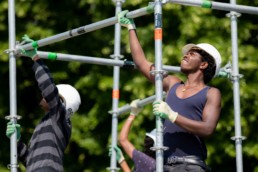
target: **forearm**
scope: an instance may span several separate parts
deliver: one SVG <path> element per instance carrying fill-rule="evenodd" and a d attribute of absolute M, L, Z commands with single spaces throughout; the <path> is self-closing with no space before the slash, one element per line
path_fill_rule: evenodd
<path fill-rule="evenodd" d="M 128 135 L 131 128 L 131 126 L 135 117 L 134 115 L 129 115 L 129 116 L 122 128 L 122 129 L 119 135 L 119 141 L 124 150 L 128 155 L 131 159 L 132 157 L 132 153 L 135 148 L 133 144 L 128 140 Z"/>
<path fill-rule="evenodd" d="M 21 140 L 19 142 L 18 140 L 17 147 L 18 158 L 20 162 L 22 162 L 23 165 L 26 166 L 26 161 L 28 152 L 27 147 Z"/>
<path fill-rule="evenodd" d="M 145 56 L 144 52 L 141 46 L 139 41 L 135 30 L 130 30 L 129 33 L 130 43 L 130 47 L 133 59 L 136 66 L 138 70 L 143 73 L 145 77 L 151 81 L 154 81 L 154 77 L 150 74 L 150 72 L 152 69 L 152 63 L 147 60 Z"/>
<path fill-rule="evenodd" d="M 190 133 L 197 135 L 201 137 L 207 137 L 211 135 L 214 132 L 215 126 L 205 121 L 197 121 L 190 119 L 187 118 L 179 114 L 175 122 L 178 125 L 183 128 Z"/>
<path fill-rule="evenodd" d="M 35 73 L 35 77 L 38 83 L 39 88 L 41 92 L 42 96 L 49 104 L 50 109 L 57 105 L 58 97 L 58 92 L 50 73 L 49 69 L 48 68 L 43 62 L 42 60 L 38 59 L 36 60 L 34 60 L 33 70 Z"/>
<path fill-rule="evenodd" d="M 121 141 L 126 140 L 128 140 L 128 135 L 134 119 L 135 119 L 135 115 L 129 115 L 127 119 L 120 132 L 119 140 Z"/>
<path fill-rule="evenodd" d="M 176 122 L 176 124 L 187 130 L 189 132 L 202 137 L 207 137 L 213 134 L 213 133 L 216 128 L 220 115 L 221 107 L 220 103 L 221 99 L 220 93 L 218 89 L 211 88 L 208 93 L 207 97 L 207 101 L 202 113 L 202 117 L 201 121 L 197 121 L 189 119 L 181 115 L 178 115 Z"/>
<path fill-rule="evenodd" d="M 131 172 L 131 170 L 128 165 L 126 161 L 125 160 L 120 163 L 120 167 L 121 167 L 123 172 Z"/>

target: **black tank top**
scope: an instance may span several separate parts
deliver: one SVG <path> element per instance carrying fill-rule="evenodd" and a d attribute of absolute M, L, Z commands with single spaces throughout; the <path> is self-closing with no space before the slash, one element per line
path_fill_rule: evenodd
<path fill-rule="evenodd" d="M 202 159 L 205 160 L 207 156 L 207 150 L 203 139 L 195 135 L 191 134 L 182 128 L 168 120 L 165 120 L 164 125 L 164 145 L 170 149 L 164 152 L 164 158 L 165 162 L 169 156 L 184 156 L 193 155 L 197 156 Z M 198 121 L 202 121 L 202 113 L 207 100 L 206 96 L 208 91 L 210 87 L 207 86 L 201 90 L 197 93 L 187 98 L 182 99 L 176 96 L 176 89 L 183 83 L 176 83 L 169 91 L 167 96 L 166 101 L 173 111 L 177 112 L 181 115 L 187 118 Z"/>

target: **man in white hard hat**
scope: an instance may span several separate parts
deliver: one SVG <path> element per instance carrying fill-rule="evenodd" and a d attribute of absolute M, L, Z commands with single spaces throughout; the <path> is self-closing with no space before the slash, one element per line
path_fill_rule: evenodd
<path fill-rule="evenodd" d="M 163 80 L 163 88 L 167 93 L 166 102 L 162 101 L 153 102 L 153 110 L 154 114 L 165 119 L 164 124 L 164 133 L 163 146 L 170 148 L 164 151 L 164 164 L 165 170 L 180 172 L 193 170 L 202 171 L 208 171 L 209 169 L 205 163 L 207 156 L 207 150 L 205 145 L 204 138 L 210 136 L 214 131 L 217 125 L 219 119 L 221 108 L 221 94 L 218 89 L 207 85 L 210 80 L 218 73 L 221 63 L 221 56 L 217 49 L 213 46 L 207 43 L 203 43 L 199 44 L 187 44 L 182 48 L 183 57 L 181 61 L 181 71 L 185 74 L 187 78 L 184 82 L 176 76 L 170 75 L 166 76 Z M 147 60 L 137 37 L 135 24 L 132 19 L 125 18 L 127 11 L 123 11 L 118 14 L 118 20 L 121 25 L 127 27 L 129 33 L 130 45 L 132 56 L 137 68 L 143 73 L 143 75 L 153 83 L 155 83 L 155 78 L 150 71 L 154 70 L 156 66 Z"/>
<path fill-rule="evenodd" d="M 130 105 L 131 109 L 130 115 L 129 115 L 122 128 L 119 135 L 119 141 L 122 147 L 128 156 L 133 160 L 134 164 L 134 172 L 151 172 L 155 171 L 155 165 L 156 167 L 155 158 L 155 151 L 151 150 L 150 148 L 154 146 L 156 141 L 156 131 L 155 129 L 150 132 L 151 133 L 146 133 L 146 135 L 144 141 L 144 150 L 142 151 L 137 150 L 133 144 L 128 138 L 129 133 L 134 121 L 134 120 L 138 114 L 142 109 L 142 107 L 138 107 L 137 103 L 138 103 L 139 99 L 135 99 L 137 100 L 132 101 Z M 114 147 L 114 148 L 116 152 L 118 162 L 120 165 L 123 171 L 126 172 L 131 171 L 131 170 L 128 165 L 124 158 L 123 154 L 119 147 Z M 110 147 L 109 154 L 111 155 L 112 151 L 112 147 Z"/>
<path fill-rule="evenodd" d="M 70 117 L 77 111 L 81 102 L 80 96 L 77 90 L 70 85 L 65 84 L 55 85 L 48 68 L 38 56 L 36 49 L 32 50 L 21 50 L 23 56 L 31 57 L 34 62 L 33 68 L 38 85 L 43 97 L 39 104 L 45 112 L 44 116 L 36 127 L 27 148 L 20 138 L 20 126 L 17 124 L 8 123 L 6 134 L 9 138 L 17 128 L 18 151 L 18 158 L 25 166 L 27 172 L 57 172 L 64 171 L 63 166 L 63 162 L 64 152 L 69 142 L 71 135 L 71 129 L 72 129 Z M 23 39 L 24 43 L 34 43 L 28 36 L 24 36 Z"/>

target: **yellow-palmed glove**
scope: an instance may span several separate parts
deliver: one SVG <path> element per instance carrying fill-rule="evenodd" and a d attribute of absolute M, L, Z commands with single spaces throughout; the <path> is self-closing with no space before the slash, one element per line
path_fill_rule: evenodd
<path fill-rule="evenodd" d="M 133 100 L 130 105 L 131 110 L 130 114 L 132 115 L 136 115 L 134 116 L 138 115 L 138 114 L 142 109 L 142 107 L 138 107 L 137 104 L 140 100 L 141 99 L 135 99 L 137 100 Z"/>
<path fill-rule="evenodd" d="M 153 113 L 156 115 L 162 117 L 160 118 L 168 119 L 173 123 L 174 123 L 178 115 L 178 113 L 173 111 L 166 102 L 162 101 L 155 101 L 153 104 Z"/>

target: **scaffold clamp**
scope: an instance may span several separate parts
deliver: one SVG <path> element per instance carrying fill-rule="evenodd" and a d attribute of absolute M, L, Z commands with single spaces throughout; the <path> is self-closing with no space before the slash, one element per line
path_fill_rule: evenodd
<path fill-rule="evenodd" d="M 228 13 L 227 12 L 226 17 L 240 17 L 241 15 L 242 14 L 234 11 L 232 11 Z"/>
<path fill-rule="evenodd" d="M 109 56 L 114 59 L 116 58 L 121 59 L 125 58 L 124 57 L 123 55 L 116 55 L 114 54 Z"/>
<path fill-rule="evenodd" d="M 112 0 L 114 3 L 119 2 L 124 3 L 126 1 L 124 0 Z"/>
<path fill-rule="evenodd" d="M 20 166 L 17 164 L 8 164 L 7 167 L 9 169 L 14 168 L 18 168 Z"/>
<path fill-rule="evenodd" d="M 153 75 L 158 74 L 162 74 L 163 76 L 167 76 L 168 72 L 164 70 L 154 70 L 150 71 L 150 74 Z"/>
<path fill-rule="evenodd" d="M 230 140 L 236 140 L 234 141 L 239 140 L 245 140 L 247 138 L 244 136 L 234 136 L 230 138 L 232 139 Z"/>
<path fill-rule="evenodd" d="M 116 170 L 117 171 L 121 169 L 117 167 L 118 168 L 107 167 L 106 169 L 111 171 L 112 170 Z"/>
<path fill-rule="evenodd" d="M 5 119 L 8 120 L 15 119 L 16 120 L 20 120 L 22 117 L 18 115 L 13 116 L 15 115 L 8 115 L 10 116 L 6 116 Z"/>
<path fill-rule="evenodd" d="M 157 146 L 149 148 L 154 151 L 160 150 L 164 150 L 162 151 L 167 150 L 170 148 L 163 146 Z"/>

